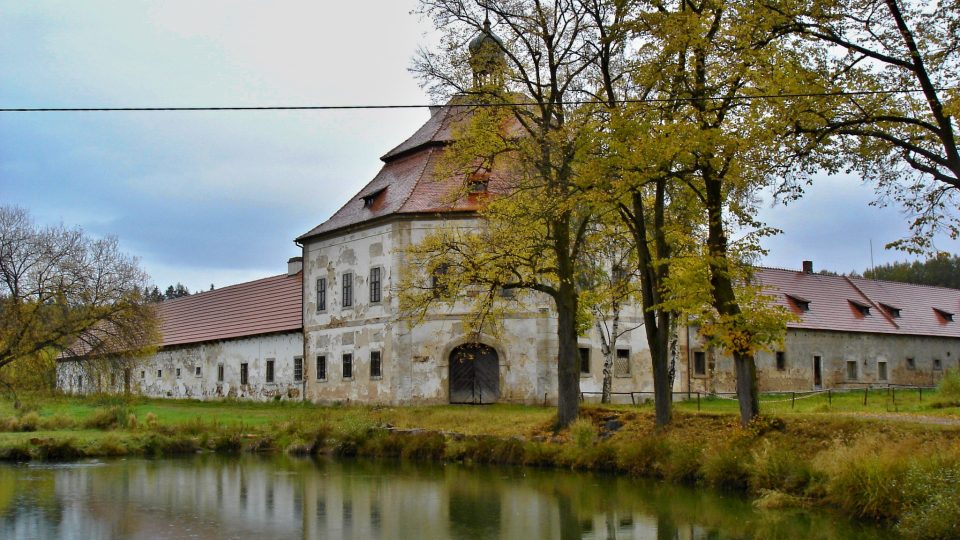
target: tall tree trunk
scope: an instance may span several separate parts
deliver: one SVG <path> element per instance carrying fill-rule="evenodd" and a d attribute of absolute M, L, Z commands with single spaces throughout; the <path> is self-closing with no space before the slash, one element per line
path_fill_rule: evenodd
<path fill-rule="evenodd" d="M 576 323 L 577 303 L 577 296 L 572 284 L 561 283 L 556 301 L 558 310 L 558 416 L 557 421 L 558 427 L 566 427 L 577 418 L 580 397 Z"/>
<path fill-rule="evenodd" d="M 577 348 L 578 333 L 576 323 L 578 308 L 578 292 L 575 285 L 575 259 L 571 253 L 570 214 L 565 214 L 553 222 L 554 238 L 553 247 L 556 253 L 559 283 L 556 289 L 555 301 L 558 314 L 558 416 L 557 423 L 560 428 L 566 427 L 576 419 L 578 414 L 580 393 L 579 380 L 579 356 Z"/>
<path fill-rule="evenodd" d="M 728 245 L 723 224 L 722 182 L 713 178 L 708 169 L 704 173 L 708 221 L 708 239 L 710 276 L 713 304 L 720 316 L 729 320 L 738 316 L 741 311 L 734 292 L 728 256 Z M 744 343 L 744 347 L 728 351 L 733 355 L 735 370 L 737 394 L 742 425 L 746 425 L 759 414 L 759 406 L 755 360 L 749 346 L 750 341 L 747 329 L 733 327 L 732 331 L 746 334 L 734 341 Z"/>

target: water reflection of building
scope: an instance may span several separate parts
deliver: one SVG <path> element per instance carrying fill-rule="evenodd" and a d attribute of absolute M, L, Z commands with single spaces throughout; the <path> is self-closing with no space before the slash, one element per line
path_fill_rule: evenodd
<path fill-rule="evenodd" d="M 684 540 L 726 537 L 817 537 L 826 539 L 875 538 L 875 531 L 834 523 L 836 515 L 755 513 L 748 501 L 701 490 L 617 478 L 535 470 L 364 462 L 337 463 L 248 456 L 230 459 L 202 456 L 177 460 L 122 460 L 105 464 L 22 467 L 0 466 L 0 501 L 12 500 L 0 515 L 0 538 L 62 538 L 66 539 L 135 538 L 269 539 L 308 538 L 419 539 L 490 538 L 532 540 L 541 538 L 626 539 L 666 538 Z"/>

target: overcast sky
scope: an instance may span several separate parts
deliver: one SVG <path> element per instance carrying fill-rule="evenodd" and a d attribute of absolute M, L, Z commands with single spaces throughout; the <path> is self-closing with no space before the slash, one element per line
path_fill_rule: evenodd
<path fill-rule="evenodd" d="M 138 257 L 159 287 L 180 281 L 193 290 L 217 287 L 283 272 L 287 258 L 300 254 L 292 239 L 323 221 L 377 173 L 380 155 L 414 132 L 429 114 L 423 108 L 403 110 L 260 112 L 0 113 L 0 203 L 26 206 L 38 222 L 78 225 L 94 235 L 117 235 L 124 249 Z M 411 14 L 416 0 L 288 1 L 193 0 L 37 1 L 0 0 L 0 107 L 211 106 L 418 104 L 430 101 L 407 69 L 417 48 L 431 43 L 428 23 Z M 764 264 L 799 269 L 801 259 L 813 259 L 817 269 L 862 270 L 870 265 L 870 240 L 877 264 L 906 258 L 882 247 L 905 234 L 905 218 L 895 210 L 869 207 L 873 191 L 855 178 L 822 178 L 799 203 L 762 210 L 761 217 L 785 233 L 766 243 L 771 252 Z M 960 253 L 957 243 L 940 240 L 938 248 Z"/>

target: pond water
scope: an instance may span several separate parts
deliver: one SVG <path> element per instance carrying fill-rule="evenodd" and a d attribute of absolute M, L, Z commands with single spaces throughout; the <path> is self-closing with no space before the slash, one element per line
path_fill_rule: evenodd
<path fill-rule="evenodd" d="M 278 457 L 200 455 L 181 459 L 126 459 L 60 464 L 0 465 L 0 539 L 150 539 L 183 538 L 212 539 L 380 538 L 389 539 L 647 539 L 806 538 L 833 539 L 890 538 L 881 531 L 858 525 L 833 514 L 789 511 L 756 511 L 744 499 L 708 490 L 696 490 L 647 481 L 557 471 L 371 461 L 304 460 Z"/>

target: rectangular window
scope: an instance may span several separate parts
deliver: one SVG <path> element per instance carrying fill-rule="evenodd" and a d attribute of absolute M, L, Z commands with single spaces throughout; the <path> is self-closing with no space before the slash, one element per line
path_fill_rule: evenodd
<path fill-rule="evenodd" d="M 353 286 L 352 273 L 344 273 L 342 277 L 343 282 L 342 285 L 342 307 L 350 307 L 353 303 Z"/>
<path fill-rule="evenodd" d="M 266 359 L 266 383 L 274 383 L 274 378 L 275 360 L 273 359 Z"/>
<path fill-rule="evenodd" d="M 294 357 L 294 380 L 298 382 L 303 380 L 303 361 L 302 357 Z"/>
<path fill-rule="evenodd" d="M 77 383 L 78 389 L 82 389 L 82 385 L 83 379 L 82 381 L 82 376 L 78 376 L 77 379 Z"/>
<path fill-rule="evenodd" d="M 145 379 L 145 370 L 142 370 L 141 373 L 141 377 L 139 378 L 144 379 Z"/>
<path fill-rule="evenodd" d="M 222 383 L 224 380 L 224 365 L 222 364 L 218 364 L 217 371 L 217 381 Z"/>
<path fill-rule="evenodd" d="M 449 270 L 449 266 L 444 262 L 436 267 L 432 275 L 432 285 L 433 295 L 436 297 L 444 296 L 448 293 L 447 286 L 447 278 L 446 276 Z"/>
<path fill-rule="evenodd" d="M 382 376 L 381 351 L 371 351 L 370 355 L 370 374 L 371 378 L 378 378 Z"/>
<path fill-rule="evenodd" d="M 694 375 L 702 376 L 706 375 L 706 360 L 704 351 L 694 351 Z"/>
<path fill-rule="evenodd" d="M 201 372 L 202 374 L 201 367 L 202 366 L 195 366 L 195 376 L 197 377 L 201 377 Z"/>
<path fill-rule="evenodd" d="M 162 378 L 162 370 L 158 369 L 157 372 L 157 379 Z"/>
<path fill-rule="evenodd" d="M 906 359 L 906 365 L 907 369 L 912 370 L 914 370 L 916 367 L 915 359 L 910 357 L 909 357 L 907 358 Z"/>
<path fill-rule="evenodd" d="M 785 352 L 781 351 L 776 351 L 776 369 L 780 371 L 785 371 Z"/>
<path fill-rule="evenodd" d="M 240 363 L 240 385 L 248 385 L 248 363 Z"/>
<path fill-rule="evenodd" d="M 326 357 L 323 355 L 318 355 L 316 358 L 316 377 L 318 381 L 324 381 L 327 379 L 326 368 Z"/>
<path fill-rule="evenodd" d="M 628 349 L 617 349 L 614 370 L 614 375 L 616 376 L 625 377 L 631 375 L 630 352 Z"/>
<path fill-rule="evenodd" d="M 933 369 L 936 370 L 942 370 L 942 363 L 941 359 L 935 359 L 937 358 L 933 359 Z"/>
<path fill-rule="evenodd" d="M 887 364 L 884 360 L 878 363 L 878 380 L 883 381 L 887 381 Z"/>
<path fill-rule="evenodd" d="M 847 375 L 847 380 L 857 380 L 858 376 L 858 366 L 856 361 L 846 361 Z"/>
<path fill-rule="evenodd" d="M 370 303 L 379 303 L 381 300 L 381 268 L 377 267 L 375 268 L 371 268 L 370 273 L 369 285 L 370 293 Z"/>
<path fill-rule="evenodd" d="M 181 370 L 180 368 L 176 368 L 176 377 L 178 380 L 181 376 Z"/>
<path fill-rule="evenodd" d="M 590 374 L 590 348 L 585 347 L 578 348 L 580 368 L 580 374 Z"/>
<path fill-rule="evenodd" d="M 346 353 L 342 355 L 342 373 L 343 379 L 351 379 L 353 375 L 352 372 L 352 353 Z"/>
<path fill-rule="evenodd" d="M 318 278 L 316 284 L 316 299 L 317 311 L 320 312 L 326 310 L 326 278 Z"/>

